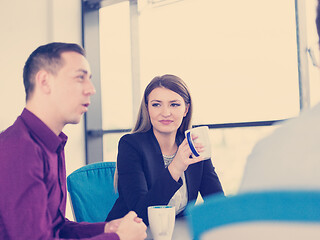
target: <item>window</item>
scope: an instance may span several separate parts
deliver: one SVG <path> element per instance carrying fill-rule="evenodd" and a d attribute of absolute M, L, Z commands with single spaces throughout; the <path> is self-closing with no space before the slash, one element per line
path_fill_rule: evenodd
<path fill-rule="evenodd" d="M 129 1 L 125 1 L 106 7 L 100 9 L 100 45 L 101 53 L 100 57 L 101 71 L 101 89 L 102 111 L 102 125 L 103 129 L 110 129 L 131 128 L 133 123 L 132 114 L 132 99 L 131 64 L 130 35 L 130 26 Z M 105 134 L 103 137 L 103 147 L 104 159 L 108 161 L 116 159 L 116 152 L 119 139 L 123 134 Z"/>
<path fill-rule="evenodd" d="M 141 76 L 143 88 L 156 74 L 173 73 L 185 79 L 191 90 L 195 101 L 194 123 L 199 124 L 282 119 L 292 117 L 299 113 L 299 103 L 298 74 L 295 11 L 294 1 L 284 1 L 272 0 L 268 1 L 246 0 L 231 0 L 223 1 L 201 0 L 188 0 L 157 8 L 153 8 L 142 11 L 140 15 L 141 67 Z"/>
<path fill-rule="evenodd" d="M 115 161 L 119 138 L 132 127 L 136 116 L 132 113 L 138 109 L 138 102 L 131 99 L 141 98 L 141 94 L 147 84 L 154 76 L 169 73 L 174 74 L 184 79 L 190 88 L 194 103 L 193 125 L 203 124 L 212 126 L 211 135 L 213 151 L 213 161 L 227 194 L 232 194 L 237 191 L 247 157 L 258 140 L 269 134 L 277 127 L 266 123 L 256 124 L 260 121 L 279 120 L 298 116 L 300 108 L 299 100 L 299 64 L 297 51 L 296 14 L 295 1 L 287 0 L 282 1 L 274 0 L 227 0 L 223 1 L 197 0 L 160 1 L 160 4 L 137 6 L 136 1 L 116 0 L 105 0 L 103 6 L 99 11 L 99 19 L 102 119 L 102 128 L 97 135 L 103 135 L 103 161 Z M 311 93 L 311 106 L 319 100 L 320 85 L 315 69 L 309 66 Z M 315 9 L 315 1 L 306 3 L 308 37 L 315 34 L 314 20 L 315 16 L 309 13 Z M 242 122 L 252 122 L 252 127 L 237 127 Z M 133 71 L 138 72 L 139 80 L 133 78 Z M 215 128 L 220 124 L 228 124 L 227 128 Z M 140 91 L 132 91 L 138 87 Z"/>
<path fill-rule="evenodd" d="M 132 99 L 131 66 L 130 33 L 129 1 L 125 1 L 100 9 L 100 46 L 101 83 L 101 91 L 103 119 L 103 129 L 131 128 L 132 122 Z"/>

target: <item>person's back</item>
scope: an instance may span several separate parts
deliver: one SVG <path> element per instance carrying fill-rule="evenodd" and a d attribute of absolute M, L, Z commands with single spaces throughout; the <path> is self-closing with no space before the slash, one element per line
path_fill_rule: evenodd
<path fill-rule="evenodd" d="M 277 129 L 269 136 L 259 142 L 254 148 L 248 159 L 245 169 L 242 182 L 239 189 L 239 192 L 253 191 L 257 190 L 312 189 L 320 190 L 320 109 L 320 103 L 310 110 L 303 113 L 297 118 L 289 120 Z"/>

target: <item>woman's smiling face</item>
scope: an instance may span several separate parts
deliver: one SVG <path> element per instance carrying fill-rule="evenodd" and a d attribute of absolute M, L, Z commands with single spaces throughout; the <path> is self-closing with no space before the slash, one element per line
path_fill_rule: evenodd
<path fill-rule="evenodd" d="M 151 91 L 148 97 L 148 110 L 150 118 L 151 123 L 154 131 L 163 134 L 167 134 L 176 133 L 188 111 L 188 107 L 181 96 L 175 92 L 163 87 L 158 87 Z"/>

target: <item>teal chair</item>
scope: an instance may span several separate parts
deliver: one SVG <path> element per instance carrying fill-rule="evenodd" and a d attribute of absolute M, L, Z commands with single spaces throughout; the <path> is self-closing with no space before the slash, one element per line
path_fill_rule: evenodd
<path fill-rule="evenodd" d="M 114 203 L 118 196 L 118 193 L 114 189 L 114 175 L 116 166 L 116 162 L 98 162 L 96 163 L 89 164 L 76 170 L 67 177 L 67 186 L 70 196 L 75 219 L 78 222 L 104 222 Z"/>
<path fill-rule="evenodd" d="M 299 239 L 320 239 L 320 191 L 271 191 L 269 192 L 259 192 L 245 193 L 227 197 L 214 196 L 206 200 L 203 205 L 192 206 L 188 206 L 187 211 L 188 213 L 187 218 L 194 240 L 202 240 L 213 239 L 217 240 L 230 239 L 246 240 L 257 239 L 261 240 L 280 239 L 282 240 L 287 239 L 294 240 Z"/>

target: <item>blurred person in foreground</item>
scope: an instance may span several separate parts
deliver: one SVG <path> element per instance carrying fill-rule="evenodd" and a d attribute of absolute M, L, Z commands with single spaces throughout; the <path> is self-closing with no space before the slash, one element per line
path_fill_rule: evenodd
<path fill-rule="evenodd" d="M 39 47 L 30 55 L 24 66 L 23 77 L 26 95 L 26 105 L 22 112 L 13 125 L 0 134 L 0 239 L 13 240 L 28 240 L 75 239 L 140 240 L 146 238 L 146 226 L 134 212 L 130 212 L 122 218 L 106 223 L 76 223 L 65 218 L 66 202 L 66 178 L 64 148 L 68 137 L 61 131 L 66 124 L 77 124 L 90 105 L 90 97 L 96 92 L 91 80 L 91 72 L 89 64 L 85 57 L 85 52 L 79 45 L 70 43 L 51 43 Z"/>
<path fill-rule="evenodd" d="M 298 118 L 292 119 L 287 121 L 270 135 L 257 143 L 248 159 L 245 169 L 242 182 L 238 192 L 279 190 L 320 190 L 320 102 L 311 109 L 303 112 Z M 318 0 L 316 23 L 318 35 L 320 38 L 320 0 Z M 317 50 L 315 54 L 319 54 L 319 44 Z"/>

